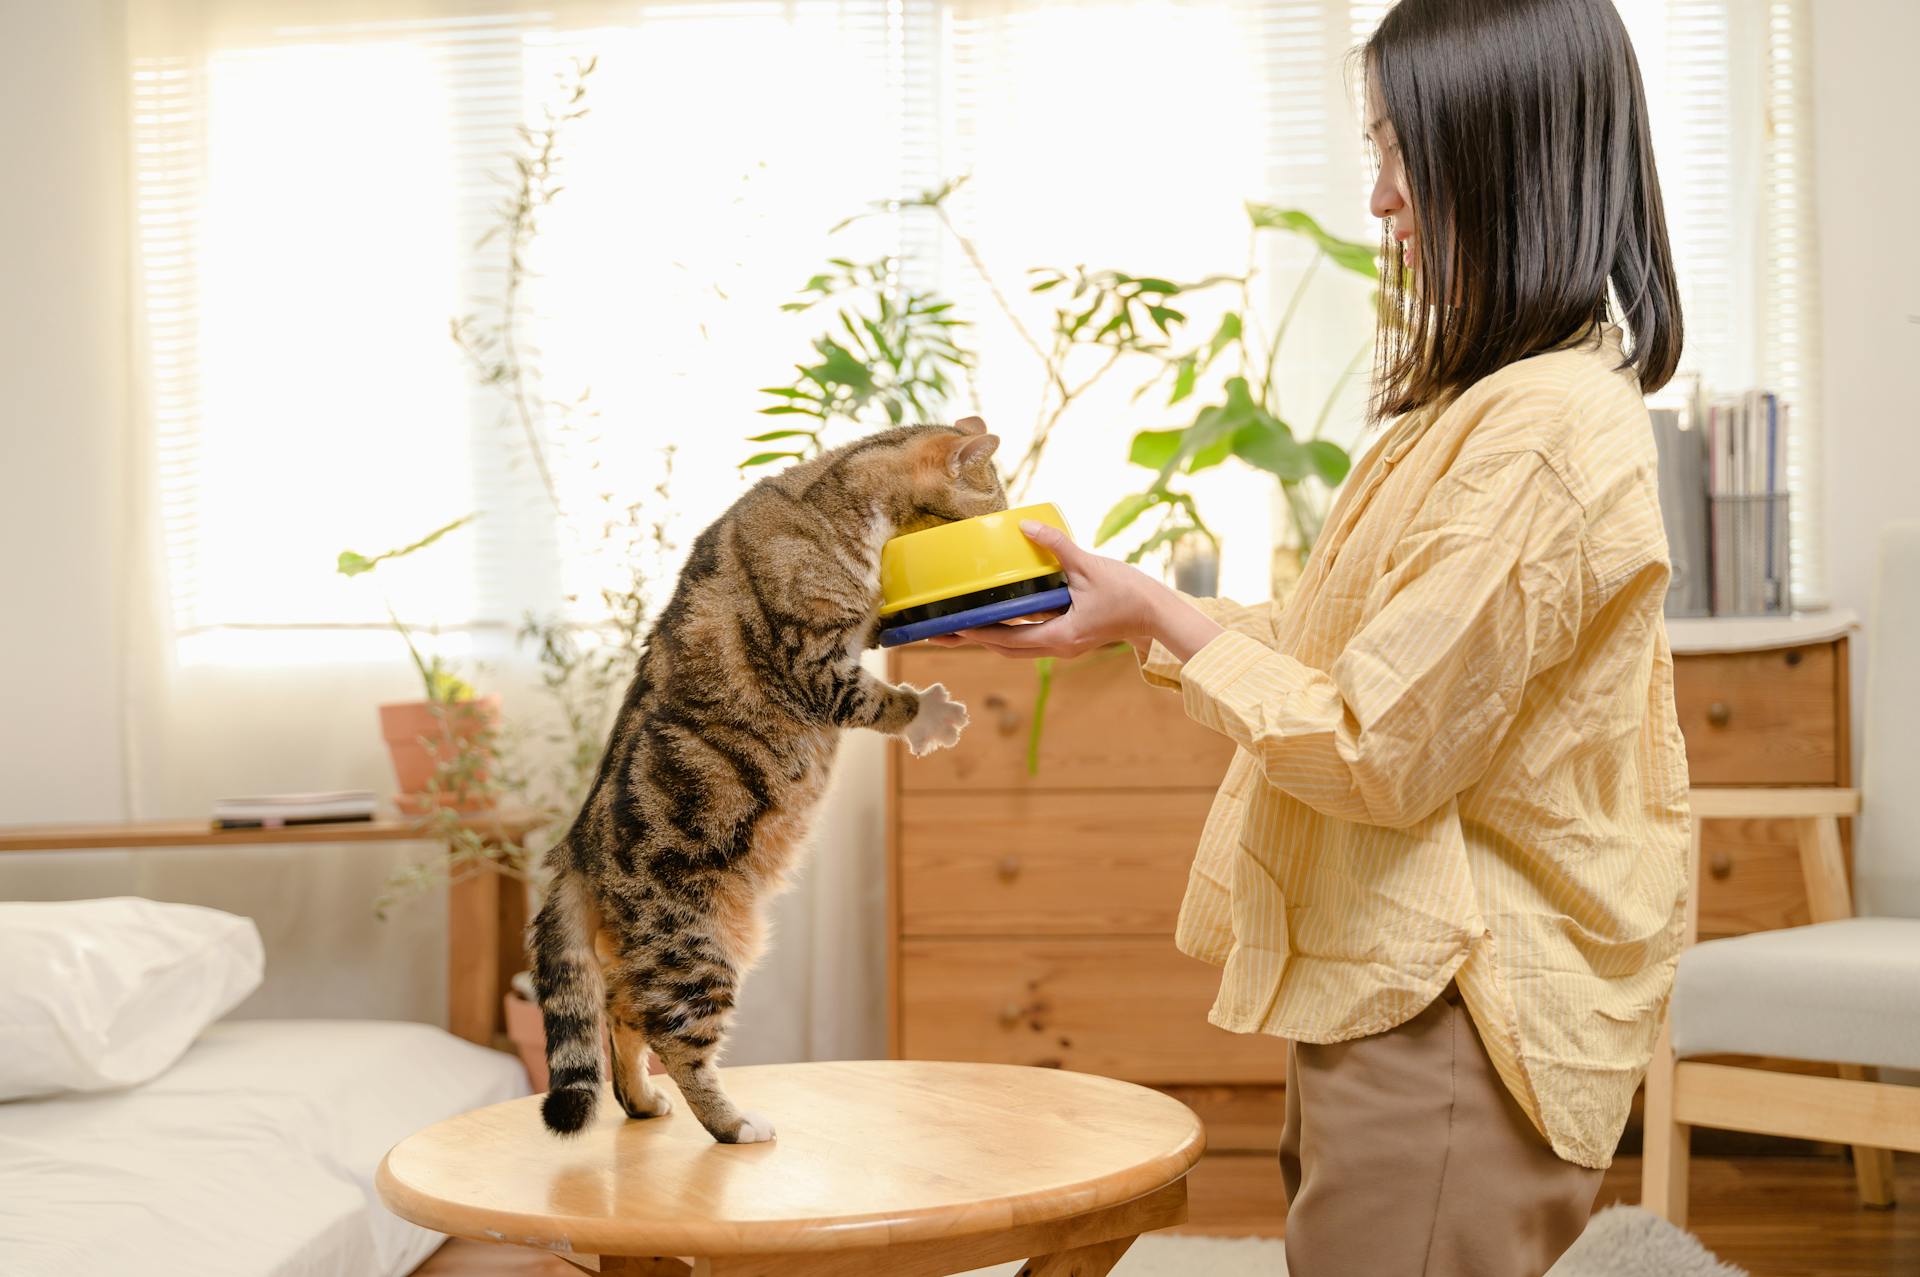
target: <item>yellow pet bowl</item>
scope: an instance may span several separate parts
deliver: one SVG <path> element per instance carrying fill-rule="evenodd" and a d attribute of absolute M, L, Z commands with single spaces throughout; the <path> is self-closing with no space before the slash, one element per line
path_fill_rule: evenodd
<path fill-rule="evenodd" d="M 1056 558 L 1023 535 L 1019 524 L 1028 519 L 1070 532 L 1056 505 L 1043 503 L 971 518 L 896 537 L 883 544 L 880 562 L 881 599 L 879 644 L 886 648 L 1067 606 L 1070 600 L 1066 579 Z"/>

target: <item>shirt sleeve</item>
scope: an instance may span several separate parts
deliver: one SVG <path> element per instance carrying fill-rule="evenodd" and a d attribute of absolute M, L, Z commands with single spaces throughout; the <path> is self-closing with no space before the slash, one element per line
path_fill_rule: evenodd
<path fill-rule="evenodd" d="M 1583 510 L 1543 458 L 1528 450 L 1459 462 L 1429 494 L 1366 602 L 1367 621 L 1326 671 L 1315 669 L 1239 631 L 1219 635 L 1178 669 L 1185 706 L 1192 719 L 1232 739 L 1255 758 L 1266 781 L 1335 818 L 1401 828 L 1424 819 L 1483 775 L 1516 715 L 1528 680 L 1570 654 L 1580 626 Z"/>
<path fill-rule="evenodd" d="M 1270 648 L 1275 640 L 1270 603 L 1247 605 L 1221 598 L 1191 596 L 1181 593 L 1180 597 L 1227 630 L 1245 635 Z M 1140 662 L 1143 677 L 1149 685 L 1178 691 L 1182 685 L 1180 674 L 1182 663 L 1175 655 L 1156 641 Z"/>

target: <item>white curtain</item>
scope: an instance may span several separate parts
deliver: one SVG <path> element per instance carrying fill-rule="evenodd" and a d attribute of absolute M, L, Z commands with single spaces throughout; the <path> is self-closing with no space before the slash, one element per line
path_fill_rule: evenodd
<path fill-rule="evenodd" d="M 981 363 L 948 412 L 982 411 L 1016 457 L 1033 428 L 1043 374 L 1026 341 L 1051 323 L 1049 299 L 1028 293 L 1029 268 L 1084 266 L 1190 280 L 1249 268 L 1246 199 L 1306 209 L 1337 234 L 1371 240 L 1363 156 L 1344 57 L 1387 6 L 1336 0 L 841 0 L 629 2 L 129 0 L 136 404 L 127 752 L 131 811 L 148 816 L 200 813 L 218 793 L 390 785 L 373 707 L 418 693 L 385 607 L 436 630 L 430 644 L 504 697 L 509 720 L 538 722 L 547 711 L 515 630 L 525 612 L 587 619 L 606 567 L 577 552 L 498 393 L 477 383 L 447 332 L 451 317 L 483 311 L 502 283 L 501 241 L 486 243 L 519 125 L 538 122 L 559 81 L 590 59 L 586 115 L 563 130 L 558 195 L 541 213 L 526 295 L 546 397 L 586 403 L 590 424 L 549 457 L 562 503 L 577 512 L 606 494 L 647 503 L 680 548 L 743 489 L 744 436 L 776 425 L 758 388 L 788 382 L 823 320 L 780 310 L 827 258 L 901 257 L 903 278 L 953 297 Z M 393 860 L 431 850 L 341 847 L 141 858 L 145 893 L 207 899 L 263 918 L 270 980 L 250 1012 L 438 1016 L 444 921 L 431 901 L 376 923 L 368 903 Z M 873 737 L 850 738 L 805 882 L 780 907 L 775 947 L 744 998 L 735 1061 L 882 1052 L 882 749 Z M 1648 69 L 1656 121 L 1677 119 L 1706 82 L 1730 105 L 1723 160 L 1752 167 L 1764 112 L 1743 90 L 1770 5 L 1624 2 Z M 1125 459 L 1131 433 L 1183 421 L 1117 369 L 1063 421 L 1030 493 L 1059 502 L 1082 535 L 1147 475 Z M 1694 335 L 1715 376 L 1762 376 L 1761 333 L 1732 323 L 1740 301 L 1713 302 L 1727 244 L 1689 227 L 1763 217 L 1683 174 L 1714 147 L 1704 126 L 1678 134 L 1686 163 L 1663 154 Z M 1290 330 L 1280 381 L 1286 415 L 1309 423 L 1369 331 L 1365 282 L 1321 271 Z M 1224 543 L 1222 592 L 1259 598 L 1268 581 L 1274 490 L 1264 477 L 1223 465 L 1192 485 Z M 382 551 L 474 510 L 483 517 L 427 552 L 351 582 L 331 571 L 338 550 Z M 1310 259 L 1306 244 L 1265 237 L 1254 301 L 1277 315 Z M 886 212 L 831 232 L 844 217 L 958 177 L 950 230 L 922 210 Z M 1332 407 L 1324 433 L 1355 445 L 1365 388 L 1353 383 Z M 1719 49 L 1694 38 L 1703 11 L 1748 35 Z M 1189 308 L 1195 333 L 1209 333 L 1225 298 Z M 652 495 L 672 445 L 671 497 Z"/>

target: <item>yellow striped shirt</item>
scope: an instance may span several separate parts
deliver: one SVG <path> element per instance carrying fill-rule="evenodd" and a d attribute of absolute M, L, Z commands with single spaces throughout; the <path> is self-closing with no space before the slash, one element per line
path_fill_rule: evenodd
<path fill-rule="evenodd" d="M 1631 371 L 1619 373 L 1619 334 L 1609 329 L 1594 340 L 1510 365 L 1441 406 L 1404 417 L 1357 463 L 1285 608 L 1195 600 L 1228 630 L 1183 664 L 1157 644 L 1142 665 L 1148 681 L 1181 690 L 1189 716 L 1239 745 L 1205 827 L 1176 930 L 1181 950 L 1224 967 L 1212 1023 L 1323 1044 L 1380 1032 L 1410 1019 L 1456 980 L 1500 1076 L 1561 1158 L 1593 1168 L 1608 1165 L 1648 1059 L 1680 946 L 1688 826 L 1687 775 L 1662 610 L 1669 574 L 1647 412 Z"/>

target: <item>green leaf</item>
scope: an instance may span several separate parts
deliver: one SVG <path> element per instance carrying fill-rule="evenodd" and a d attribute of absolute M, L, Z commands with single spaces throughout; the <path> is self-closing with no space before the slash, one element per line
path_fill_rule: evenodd
<path fill-rule="evenodd" d="M 1149 491 L 1126 496 L 1112 508 L 1102 521 L 1096 533 L 1094 545 L 1101 545 L 1122 531 L 1146 511 L 1161 503 L 1161 497 L 1155 492 Z"/>
<path fill-rule="evenodd" d="M 1177 523 L 1162 528 L 1156 532 L 1126 557 L 1127 562 L 1136 564 L 1157 549 L 1190 534 L 1200 533 L 1200 529 L 1190 523 Z"/>
<path fill-rule="evenodd" d="M 830 338 L 822 338 L 818 344 L 825 361 L 818 369 L 825 380 L 846 386 L 862 394 L 871 393 L 875 387 L 871 371 L 848 350 Z"/>
<path fill-rule="evenodd" d="M 822 413 L 817 408 L 794 405 L 776 405 L 758 409 L 759 415 L 784 415 L 795 414 L 821 417 Z"/>
<path fill-rule="evenodd" d="M 1323 440 L 1310 440 L 1304 445 L 1308 460 L 1315 472 L 1329 486 L 1336 486 L 1343 481 L 1351 467 L 1351 460 L 1345 451 L 1333 443 Z"/>
<path fill-rule="evenodd" d="M 1181 286 L 1163 279 L 1151 277 L 1145 277 L 1133 281 L 1137 286 L 1139 292 L 1169 295 L 1181 292 Z"/>
<path fill-rule="evenodd" d="M 759 392 L 787 398 L 805 398 L 809 397 L 804 391 L 790 387 L 762 387 Z"/>
<path fill-rule="evenodd" d="M 749 457 L 738 465 L 738 470 L 770 463 L 785 458 L 801 458 L 803 454 L 796 452 L 762 452 Z"/>
<path fill-rule="evenodd" d="M 1230 344 L 1240 339 L 1243 330 L 1242 317 L 1236 312 L 1228 312 L 1222 316 L 1219 326 L 1209 343 L 1207 357 L 1204 363 L 1208 365 Z"/>
<path fill-rule="evenodd" d="M 1247 463 L 1274 474 L 1283 480 L 1296 481 L 1307 477 L 1310 467 L 1306 452 L 1283 423 L 1262 412 L 1261 418 L 1237 429 L 1232 436 L 1233 453 Z"/>
<path fill-rule="evenodd" d="M 1197 363 L 1195 355 L 1189 354 L 1179 361 L 1174 383 L 1168 402 L 1169 406 L 1185 399 L 1192 393 L 1197 377 Z"/>
<path fill-rule="evenodd" d="M 1145 431 L 1137 433 L 1132 440 L 1128 459 L 1134 464 L 1157 470 L 1168 463 L 1178 450 L 1187 432 L 1180 429 Z"/>
<path fill-rule="evenodd" d="M 431 545 L 447 534 L 478 518 L 478 511 L 452 521 L 434 530 L 413 543 L 369 558 L 352 551 L 344 551 L 337 557 L 336 572 L 351 577 L 370 571 L 380 562 L 405 557 Z"/>
<path fill-rule="evenodd" d="M 1204 446 L 1195 450 L 1187 462 L 1186 469 L 1188 473 L 1196 473 L 1220 464 L 1233 454 L 1233 435 L 1223 433 Z"/>
<path fill-rule="evenodd" d="M 1255 228 L 1284 230 L 1301 235 L 1311 240 L 1338 266 L 1371 279 L 1377 279 L 1379 274 L 1375 246 L 1337 237 L 1324 230 L 1314 218 L 1304 212 L 1251 201 L 1245 206 Z"/>
<path fill-rule="evenodd" d="M 773 442 L 784 438 L 799 437 L 814 437 L 813 431 L 785 429 L 772 431 L 757 435 L 748 437 L 747 442 Z"/>
<path fill-rule="evenodd" d="M 1057 277 L 1040 281 L 1030 286 L 1030 292 L 1037 294 L 1048 291 L 1063 282 L 1062 278 Z"/>
<path fill-rule="evenodd" d="M 1255 419 L 1264 412 L 1252 396 L 1250 386 L 1244 377 L 1236 376 L 1225 382 L 1226 402 L 1223 408 L 1223 424 L 1236 428 Z"/>
<path fill-rule="evenodd" d="M 1148 310 L 1150 316 L 1163 334 L 1168 333 L 1168 323 L 1184 322 L 1186 318 L 1184 313 L 1169 307 L 1158 305 L 1149 305 Z"/>
<path fill-rule="evenodd" d="M 1201 409 L 1190 426 L 1179 432 L 1182 436 L 1179 449 L 1162 464 L 1153 484 L 1153 490 L 1164 490 L 1164 485 L 1184 460 L 1213 441 L 1219 433 L 1228 429 L 1223 424 L 1224 409 L 1218 405 L 1210 405 Z"/>
<path fill-rule="evenodd" d="M 1037 775 L 1039 750 L 1042 734 L 1045 714 L 1053 683 L 1055 670 L 1055 657 L 1039 657 L 1033 662 L 1037 678 L 1037 686 L 1027 747 L 1027 769 L 1029 775 Z"/>

